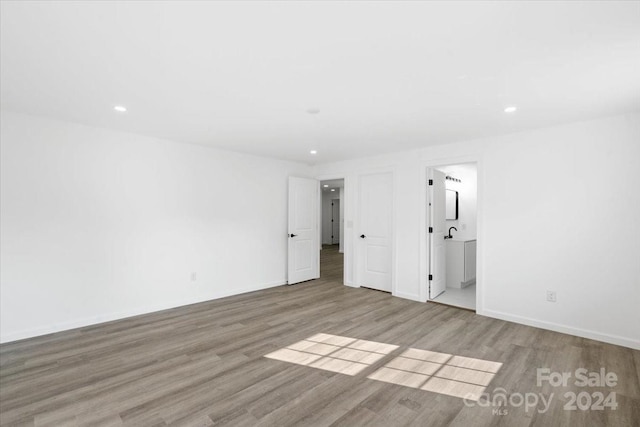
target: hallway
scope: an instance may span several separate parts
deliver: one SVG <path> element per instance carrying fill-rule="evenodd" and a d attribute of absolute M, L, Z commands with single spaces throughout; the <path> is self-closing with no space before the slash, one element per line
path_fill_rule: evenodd
<path fill-rule="evenodd" d="M 344 259 L 344 254 L 339 252 L 339 245 L 335 245 L 323 245 L 323 249 L 320 252 L 320 280 L 325 281 L 329 281 L 343 283 Z"/>

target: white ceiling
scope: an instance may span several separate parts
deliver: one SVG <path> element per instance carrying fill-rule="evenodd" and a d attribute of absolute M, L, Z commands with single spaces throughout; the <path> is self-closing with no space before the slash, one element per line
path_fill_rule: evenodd
<path fill-rule="evenodd" d="M 1 108 L 175 140 L 312 163 L 332 161 L 504 133 L 640 109 L 640 2 L 280 2 L 60 2 L 1 2 Z M 506 105 L 517 104 L 519 111 L 511 116 L 502 111 Z M 127 114 L 113 112 L 116 103 L 129 107 Z M 307 114 L 309 108 L 319 108 L 320 114 Z"/>

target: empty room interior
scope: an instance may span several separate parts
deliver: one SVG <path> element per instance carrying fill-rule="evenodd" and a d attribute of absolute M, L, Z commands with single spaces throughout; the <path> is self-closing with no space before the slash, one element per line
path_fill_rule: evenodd
<path fill-rule="evenodd" d="M 0 426 L 640 426 L 640 1 L 307 1 L 0 1 Z"/>

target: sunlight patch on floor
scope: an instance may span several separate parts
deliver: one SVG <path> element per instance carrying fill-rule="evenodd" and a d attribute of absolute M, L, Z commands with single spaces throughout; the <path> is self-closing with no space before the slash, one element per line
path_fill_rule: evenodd
<path fill-rule="evenodd" d="M 368 376 L 368 378 L 400 385 L 472 400 L 478 400 L 487 386 L 501 367 L 502 363 L 430 351 L 410 348 L 399 356 L 393 359 L 376 371 Z"/>
<path fill-rule="evenodd" d="M 501 367 L 502 363 L 413 348 L 409 348 L 366 377 L 370 379 L 477 401 Z M 320 333 L 268 354 L 267 358 L 354 376 L 386 357 L 400 346 L 335 335 Z"/>
<path fill-rule="evenodd" d="M 345 337 L 320 333 L 264 356 L 268 358 L 340 373 L 353 376 L 357 374 L 395 350 L 399 346 Z"/>

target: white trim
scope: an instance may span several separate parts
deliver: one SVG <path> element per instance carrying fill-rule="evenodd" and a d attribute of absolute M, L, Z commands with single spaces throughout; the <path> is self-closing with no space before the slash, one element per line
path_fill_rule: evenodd
<path fill-rule="evenodd" d="M 10 333 L 0 337 L 0 343 L 4 344 L 10 342 L 75 329 L 117 320 L 121 320 L 132 317 L 181 307 L 194 304 L 206 302 L 232 296 L 256 291 L 279 286 L 285 285 L 287 281 L 281 280 L 253 286 L 248 286 L 237 292 L 222 292 L 206 297 L 192 298 L 181 300 L 176 302 L 153 305 L 120 312 L 116 312 L 103 315 L 61 322 L 46 326 Z"/>
<path fill-rule="evenodd" d="M 522 316 L 491 310 L 482 310 L 482 312 L 477 312 L 477 314 L 489 317 L 543 329 L 585 338 L 630 348 L 640 350 L 640 341 L 630 338 L 600 333 L 593 331 L 550 322 L 543 321 Z"/>

